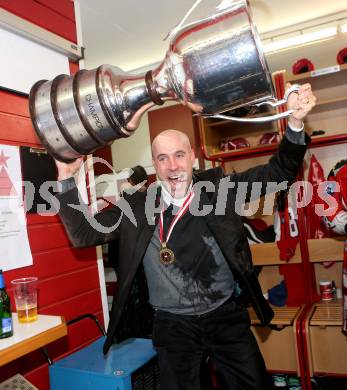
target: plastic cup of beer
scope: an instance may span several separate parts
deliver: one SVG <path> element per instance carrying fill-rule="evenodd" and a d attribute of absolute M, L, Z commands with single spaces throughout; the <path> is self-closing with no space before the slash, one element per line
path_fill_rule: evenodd
<path fill-rule="evenodd" d="M 14 296 L 18 318 L 19 323 L 28 323 L 36 321 L 38 317 L 37 306 L 37 277 L 27 277 L 13 280 L 11 282 L 14 288 Z"/>

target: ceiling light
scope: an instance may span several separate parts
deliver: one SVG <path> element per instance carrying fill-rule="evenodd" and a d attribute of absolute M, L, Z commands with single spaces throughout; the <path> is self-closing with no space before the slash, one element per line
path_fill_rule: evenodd
<path fill-rule="evenodd" d="M 263 51 L 266 53 L 272 52 L 283 49 L 289 48 L 295 46 L 299 46 L 316 41 L 329 38 L 333 36 L 337 35 L 337 26 L 333 26 L 314 31 L 304 30 L 300 31 L 298 35 L 290 36 L 286 38 L 275 38 L 270 39 L 263 42 Z"/>
<path fill-rule="evenodd" d="M 343 33 L 347 33 L 347 23 L 340 26 L 340 31 Z"/>

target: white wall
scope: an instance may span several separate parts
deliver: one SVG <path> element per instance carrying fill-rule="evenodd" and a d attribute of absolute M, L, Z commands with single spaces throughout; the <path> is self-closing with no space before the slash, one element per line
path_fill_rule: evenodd
<path fill-rule="evenodd" d="M 136 130 L 134 134 L 127 138 L 123 138 L 116 141 L 111 145 L 113 163 L 115 170 L 119 171 L 125 168 L 130 168 L 137 165 L 141 165 L 146 168 L 152 166 L 151 157 L 151 151 L 148 118 L 147 112 L 142 118 L 139 126 Z"/>
<path fill-rule="evenodd" d="M 0 51 L 1 55 L 0 68 L 0 86 L 19 92 L 29 93 L 33 84 L 42 79 L 49 80 L 53 79 L 58 74 L 70 74 L 69 67 L 68 57 L 52 49 L 12 31 L 9 31 L 0 26 Z M 22 60 L 18 61 L 19 57 Z"/>

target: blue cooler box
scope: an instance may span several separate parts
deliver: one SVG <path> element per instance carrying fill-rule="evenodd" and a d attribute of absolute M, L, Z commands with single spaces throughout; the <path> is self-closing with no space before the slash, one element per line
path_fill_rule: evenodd
<path fill-rule="evenodd" d="M 156 353 L 153 347 L 151 339 L 141 339 L 135 338 L 126 340 L 119 344 L 113 345 L 106 356 L 101 352 L 106 337 L 101 338 L 84 348 L 56 362 L 49 367 L 50 385 L 50 390 L 95 390 L 155 390 L 160 389 L 159 370 L 156 357 Z"/>

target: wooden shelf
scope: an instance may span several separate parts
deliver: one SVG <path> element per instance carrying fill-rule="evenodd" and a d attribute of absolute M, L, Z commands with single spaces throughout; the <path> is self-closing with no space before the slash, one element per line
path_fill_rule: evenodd
<path fill-rule="evenodd" d="M 301 307 L 276 307 L 272 306 L 272 308 L 274 312 L 274 317 L 271 322 L 272 325 L 287 326 L 288 326 L 292 325 L 299 312 L 301 309 Z M 248 309 L 250 315 L 251 323 L 252 325 L 256 325 L 260 324 L 260 322 L 255 313 L 252 307 Z"/>
<path fill-rule="evenodd" d="M 67 334 L 67 327 L 63 318 L 59 316 L 41 315 L 38 316 L 38 320 L 32 323 L 24 324 L 18 322 L 18 318 L 16 313 L 13 313 L 13 324 L 14 332 L 13 336 L 4 339 L 0 339 L 0 366 L 42 347 L 64 336 Z"/>
<path fill-rule="evenodd" d="M 252 156 L 266 153 L 270 153 L 274 152 L 277 148 L 278 144 L 273 144 L 275 145 L 261 145 L 253 147 L 249 147 L 230 151 L 222 152 L 224 151 L 214 151 L 218 149 L 216 149 L 212 150 L 212 153 L 208 156 L 215 159 L 230 160 L 248 156 L 252 155 Z"/>
<path fill-rule="evenodd" d="M 310 262 L 314 262 L 339 261 L 343 261 L 344 241 L 344 237 L 343 236 L 339 237 L 330 238 L 314 239 L 308 239 L 308 247 L 310 259 Z"/>
<path fill-rule="evenodd" d="M 342 71 L 342 72 L 347 70 L 347 64 L 343 64 L 341 65 L 337 65 L 330 67 L 313 71 L 307 72 L 297 75 L 292 75 L 294 74 L 289 75 L 286 80 L 289 82 L 297 82 L 301 80 L 317 78 L 318 77 L 328 76 L 334 73 L 338 73 Z M 318 75 L 317 76 L 317 72 L 318 72 L 330 69 L 333 70 L 334 66 L 335 67 L 336 71 L 326 73 Z M 339 67 L 339 71 L 338 68 L 336 68 Z"/>
<path fill-rule="evenodd" d="M 322 146 L 336 145 L 341 143 L 345 143 L 347 140 L 347 127 L 346 129 L 342 129 L 336 130 L 334 135 L 329 135 L 329 132 L 326 134 L 321 135 L 312 137 L 312 140 L 310 145 L 309 146 L 310 149 Z"/>
<path fill-rule="evenodd" d="M 203 118 L 199 118 L 199 124 L 201 139 L 201 143 L 203 147 L 205 158 L 213 160 L 229 160 L 247 157 L 251 155 L 256 155 L 269 153 L 273 153 L 276 149 L 278 145 L 277 144 L 267 145 L 260 145 L 258 144 L 261 137 L 266 133 L 273 132 L 277 132 L 276 122 L 264 123 L 242 123 L 224 120 L 220 120 L 220 121 Z M 220 150 L 219 146 L 221 141 L 226 138 L 231 139 L 240 138 L 240 137 L 244 138 L 249 142 L 250 147 L 234 150 L 224 152 Z"/>
<path fill-rule="evenodd" d="M 300 246 L 298 242 L 294 256 L 287 262 L 280 260 L 279 254 L 279 250 L 276 241 L 272 243 L 268 243 L 256 244 L 250 246 L 254 265 L 271 265 L 296 264 L 301 262 L 301 257 Z"/>
<path fill-rule="evenodd" d="M 310 320 L 310 325 L 327 326 L 342 326 L 342 302 L 340 299 L 339 301 L 335 301 L 320 303 L 316 304 Z"/>

